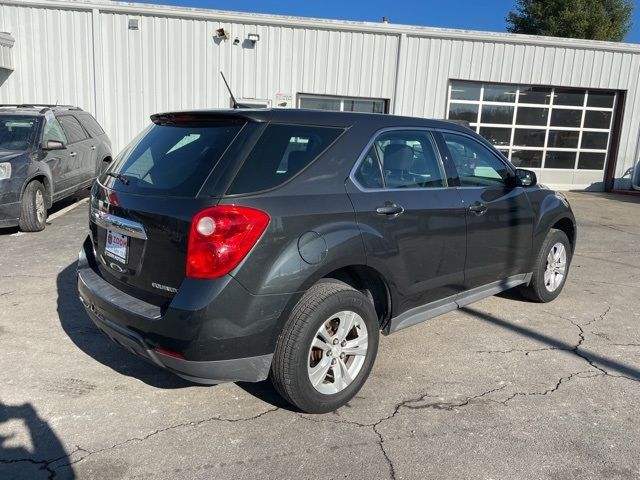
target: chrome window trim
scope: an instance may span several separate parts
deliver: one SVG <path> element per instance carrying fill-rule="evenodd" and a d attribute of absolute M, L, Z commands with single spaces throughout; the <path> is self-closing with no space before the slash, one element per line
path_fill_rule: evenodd
<path fill-rule="evenodd" d="M 432 133 L 438 129 L 427 127 L 405 126 L 401 127 L 386 127 L 378 130 L 374 133 L 357 159 L 352 168 L 348 177 L 358 190 L 364 193 L 371 192 L 383 192 L 400 191 L 404 192 L 434 190 L 440 190 L 448 188 L 453 188 L 448 185 L 448 181 L 444 164 L 439 147 Z M 432 144 L 436 154 L 443 177 L 442 180 L 445 186 L 439 187 L 407 188 L 368 188 L 361 185 L 355 177 L 355 173 L 378 137 L 383 134 L 392 131 L 417 131 L 426 132 L 430 135 Z M 384 173 L 382 170 L 382 179 L 384 184 Z"/>

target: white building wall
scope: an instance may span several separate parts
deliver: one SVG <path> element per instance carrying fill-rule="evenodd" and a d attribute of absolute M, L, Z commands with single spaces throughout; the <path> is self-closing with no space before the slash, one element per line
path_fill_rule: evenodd
<path fill-rule="evenodd" d="M 274 105 L 276 94 L 291 94 L 308 93 L 390 99 L 391 113 L 439 118 L 446 116 L 449 79 L 626 90 L 627 94 L 616 171 L 616 187 L 628 189 L 629 179 L 621 176 L 637 162 L 640 125 L 640 97 L 638 89 L 640 46 L 620 44 L 376 24 L 255 15 L 107 2 L 92 3 L 48 0 L 0 0 L 0 31 L 9 31 L 16 41 L 13 50 L 15 71 L 0 81 L 0 103 L 40 102 L 74 104 L 94 113 L 119 150 L 145 126 L 151 113 L 175 109 L 229 107 L 229 97 L 218 73 L 224 71 L 237 97 L 270 100 Z M 229 41 L 214 41 L 215 30 L 222 27 L 232 35 Z M 261 39 L 254 47 L 246 40 L 248 33 L 258 33 Z M 571 178 L 566 183 L 589 184 L 592 178 Z M 139 30 L 128 30 L 128 19 L 139 19 Z M 240 38 L 240 45 L 232 45 L 235 37 Z"/>

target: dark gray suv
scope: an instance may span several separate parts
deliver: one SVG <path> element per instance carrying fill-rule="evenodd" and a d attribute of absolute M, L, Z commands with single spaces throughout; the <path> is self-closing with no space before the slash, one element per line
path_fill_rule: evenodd
<path fill-rule="evenodd" d="M 282 396 L 305 412 L 328 412 L 345 404 L 363 385 L 375 360 L 380 332 L 388 334 L 516 286 L 529 298 L 542 303 L 555 299 L 564 286 L 576 239 L 576 225 L 566 197 L 537 184 L 534 172 L 516 169 L 489 143 L 465 127 L 447 122 L 394 116 L 295 110 L 182 111 L 152 115 L 153 124 L 127 147 L 93 186 L 90 213 L 90 233 L 79 255 L 78 282 L 80 297 L 94 323 L 115 342 L 153 363 L 194 382 L 261 381 L 269 376 Z"/>
<path fill-rule="evenodd" d="M 0 105 L 0 227 L 11 227 L 19 225 L 23 231 L 39 231 L 45 228 L 48 208 L 55 202 L 91 185 L 111 159 L 111 143 L 104 131 L 91 115 L 77 107 L 44 105 Z"/>

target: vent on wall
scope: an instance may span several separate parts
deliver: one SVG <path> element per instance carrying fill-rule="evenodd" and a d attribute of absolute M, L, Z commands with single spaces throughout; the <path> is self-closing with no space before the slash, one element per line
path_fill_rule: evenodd
<path fill-rule="evenodd" d="M 128 22 L 128 29 L 131 30 L 139 30 L 139 19 L 129 19 Z"/>

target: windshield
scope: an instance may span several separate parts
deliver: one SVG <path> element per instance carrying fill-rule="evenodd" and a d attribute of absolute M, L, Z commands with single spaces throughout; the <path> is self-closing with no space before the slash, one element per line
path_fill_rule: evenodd
<path fill-rule="evenodd" d="M 2 115 L 0 118 L 0 150 L 13 151 L 22 151 L 30 149 L 34 144 L 38 130 L 39 121 L 38 117 L 20 116 L 8 116 Z"/>
<path fill-rule="evenodd" d="M 222 155 L 242 128 L 243 123 L 176 124 L 169 125 L 153 125 L 146 130 L 119 155 L 108 172 L 108 177 L 103 181 L 111 188 L 128 193 L 179 196 L 195 196 Z"/>

